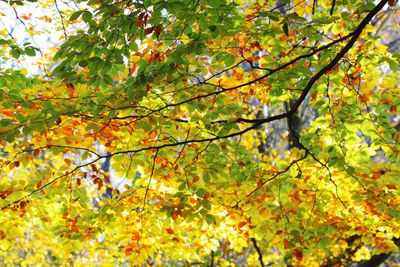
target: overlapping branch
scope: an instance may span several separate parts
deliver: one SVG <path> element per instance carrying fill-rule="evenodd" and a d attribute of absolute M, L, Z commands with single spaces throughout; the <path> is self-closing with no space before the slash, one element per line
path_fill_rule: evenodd
<path fill-rule="evenodd" d="M 179 106 L 195 100 L 206 98 L 253 84 L 259 82 L 273 74 L 288 67 L 303 58 L 309 57 L 338 43 L 350 38 L 349 42 L 344 46 L 328 64 L 312 76 L 304 88 L 300 96 L 288 111 L 280 114 L 260 119 L 254 119 L 238 118 L 231 122 L 238 123 L 250 123 L 252 125 L 242 130 L 232 133 L 208 138 L 192 139 L 187 138 L 186 140 L 172 143 L 166 143 L 158 145 L 129 150 L 117 151 L 106 156 L 95 155 L 98 157 L 87 164 L 81 165 L 64 175 L 57 177 L 25 196 L 1 208 L 3 210 L 10 206 L 19 202 L 37 192 L 45 188 L 56 181 L 72 173 L 81 168 L 89 165 L 105 157 L 109 157 L 120 154 L 135 153 L 150 150 L 156 150 L 157 152 L 161 149 L 168 147 L 175 147 L 192 143 L 197 143 L 212 142 L 237 136 L 240 136 L 266 123 L 290 117 L 296 112 L 307 96 L 315 83 L 330 70 L 336 66 L 339 62 L 354 45 L 365 27 L 372 19 L 386 4 L 388 0 L 383 0 L 372 10 L 366 16 L 356 28 L 353 32 L 328 44 L 316 49 L 309 53 L 295 58 L 288 62 L 274 69 L 268 71 L 268 73 L 251 81 L 229 88 L 224 88 L 220 86 L 221 90 L 206 94 L 201 94 L 187 100 L 175 103 L 171 103 L 147 113 L 146 117 L 159 112 L 168 108 Z M 219 121 L 222 122 L 229 122 L 227 121 Z"/>

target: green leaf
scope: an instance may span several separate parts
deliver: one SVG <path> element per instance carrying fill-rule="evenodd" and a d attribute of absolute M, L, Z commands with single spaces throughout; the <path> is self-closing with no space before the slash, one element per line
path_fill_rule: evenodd
<path fill-rule="evenodd" d="M 104 76 L 103 74 L 103 80 L 105 84 L 109 85 L 113 85 L 113 80 L 109 75 L 105 74 Z"/>
<path fill-rule="evenodd" d="M 18 59 L 20 57 L 21 53 L 19 49 L 18 48 L 16 49 L 12 49 L 10 53 L 11 53 L 12 56 L 16 59 Z"/>
<path fill-rule="evenodd" d="M 8 119 L 1 119 L 0 122 L 0 126 L 5 127 L 11 124 L 12 122 L 12 120 Z"/>
<path fill-rule="evenodd" d="M 82 13 L 82 11 L 77 11 L 71 15 L 69 20 L 72 21 L 72 20 L 76 20 Z"/>
<path fill-rule="evenodd" d="M 211 32 L 213 32 L 217 30 L 217 26 L 215 25 L 211 25 L 208 27 Z"/>
<path fill-rule="evenodd" d="M 223 1 L 217 0 L 209 0 L 208 3 L 211 7 L 216 8 L 217 8 L 223 5 Z"/>
<path fill-rule="evenodd" d="M 210 214 L 206 214 L 205 217 L 207 223 L 211 225 L 212 223 L 213 225 L 216 221 L 216 220 L 214 216 Z"/>
<path fill-rule="evenodd" d="M 84 22 L 89 23 L 91 21 L 92 17 L 92 13 L 88 11 L 84 11 L 82 14 L 82 18 Z"/>
<path fill-rule="evenodd" d="M 207 193 L 205 189 L 201 188 L 199 188 L 196 193 L 196 195 L 200 197 L 200 198 L 204 198 L 205 194 Z"/>
<path fill-rule="evenodd" d="M 329 238 L 323 237 L 325 238 L 323 238 L 319 241 L 317 245 L 319 248 L 326 249 L 329 247 L 330 242 L 331 242 Z"/>
<path fill-rule="evenodd" d="M 211 204 L 205 199 L 203 199 L 202 204 L 202 205 L 205 209 L 210 210 L 211 208 Z"/>
<path fill-rule="evenodd" d="M 25 50 L 25 54 L 29 56 L 34 56 L 36 55 L 36 51 L 35 48 L 31 47 L 26 47 Z"/>
<path fill-rule="evenodd" d="M 20 113 L 17 113 L 16 115 L 16 119 L 22 123 L 26 121 L 26 119 L 24 115 Z"/>
<path fill-rule="evenodd" d="M 236 59 L 233 55 L 229 54 L 225 56 L 224 61 L 225 65 L 228 67 L 234 64 Z"/>
<path fill-rule="evenodd" d="M 204 173 L 202 177 L 204 182 L 207 183 L 209 182 L 211 178 L 209 174 L 210 173 Z"/>

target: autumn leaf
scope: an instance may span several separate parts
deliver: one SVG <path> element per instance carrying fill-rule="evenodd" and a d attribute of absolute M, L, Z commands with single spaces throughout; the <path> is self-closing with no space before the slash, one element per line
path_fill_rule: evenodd
<path fill-rule="evenodd" d="M 303 259 L 303 254 L 301 250 L 296 248 L 295 250 L 294 248 L 294 253 L 296 258 L 298 262 L 301 262 Z"/>
<path fill-rule="evenodd" d="M 396 27 L 397 1 L 263 1 L 216 1 L 76 1 L 3 1 L 1 12 L 3 28 L 0 39 L 1 72 L 0 79 L 0 209 L 0 266 L 59 265 L 64 262 L 74 266 L 95 264 L 101 266 L 173 266 L 202 264 L 217 266 L 244 265 L 345 266 L 372 265 L 375 253 L 395 261 L 398 242 L 398 224 L 400 215 L 399 180 L 399 70 Z"/>

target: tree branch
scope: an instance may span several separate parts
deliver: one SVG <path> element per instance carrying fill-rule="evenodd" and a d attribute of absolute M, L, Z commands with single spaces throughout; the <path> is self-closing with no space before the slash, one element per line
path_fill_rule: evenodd
<path fill-rule="evenodd" d="M 261 249 L 258 247 L 257 242 L 255 238 L 251 238 L 251 240 L 258 254 L 259 258 L 260 266 L 263 267 L 265 266 L 263 262 L 263 258 L 261 257 L 263 257 Z"/>
<path fill-rule="evenodd" d="M 360 263 L 355 266 L 359 267 L 377 267 L 381 264 L 385 262 L 391 255 L 393 253 L 383 253 L 376 255 L 372 256 L 370 260 L 360 262 Z M 400 246 L 400 239 L 398 238 L 393 238 L 392 240 L 399 248 Z"/>

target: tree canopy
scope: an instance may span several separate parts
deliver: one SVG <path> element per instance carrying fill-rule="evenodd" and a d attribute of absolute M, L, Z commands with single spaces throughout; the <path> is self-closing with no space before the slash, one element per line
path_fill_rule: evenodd
<path fill-rule="evenodd" d="M 104 266 L 329 266 L 377 266 L 398 250 L 400 229 L 400 123 L 399 54 L 387 44 L 387 22 L 398 14 L 395 0 L 280 0 L 103 0 L 27 1 L 12 0 L 0 2 L 0 131 L 0 225 L 0 264 L 8 266 L 65 265 Z M 390 31 L 397 31 L 396 25 L 390 24 Z"/>

